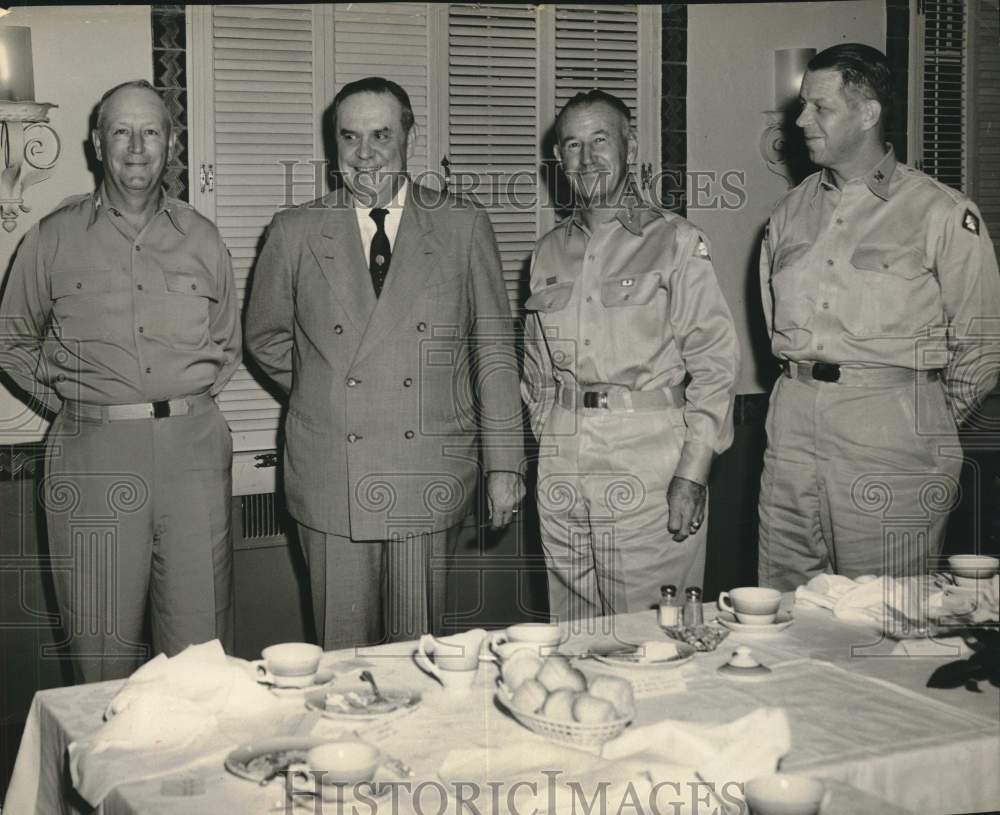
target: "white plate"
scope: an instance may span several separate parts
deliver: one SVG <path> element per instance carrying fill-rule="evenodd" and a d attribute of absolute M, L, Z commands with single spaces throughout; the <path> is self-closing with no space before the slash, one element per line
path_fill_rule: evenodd
<path fill-rule="evenodd" d="M 316 746 L 331 741 L 331 737 L 313 736 L 297 737 L 274 737 L 239 746 L 227 755 L 224 762 L 225 768 L 233 774 L 241 778 L 259 783 L 263 778 L 272 774 L 275 764 L 304 763 L 309 750 Z"/>
<path fill-rule="evenodd" d="M 618 668 L 637 669 L 661 669 L 677 667 L 690 661 L 694 656 L 697 650 L 692 646 L 681 642 L 671 643 L 676 646 L 677 655 L 665 658 L 648 658 L 637 653 L 641 646 L 636 646 L 636 651 L 630 652 L 626 650 L 607 654 L 595 653 L 591 654 L 595 660 L 604 664 Z"/>
<path fill-rule="evenodd" d="M 329 686 L 320 690 L 314 690 L 305 695 L 305 708 L 318 711 L 326 718 L 357 721 L 373 719 L 396 715 L 415 709 L 421 702 L 421 695 L 415 692 L 392 689 L 382 689 L 383 695 L 392 701 L 393 705 L 373 707 L 365 703 L 374 697 L 369 685 L 339 688 Z M 344 707 L 327 704 L 327 695 L 339 694 L 344 700 Z"/>
<path fill-rule="evenodd" d="M 735 632 L 751 634 L 771 634 L 783 631 L 793 624 L 794 620 L 790 612 L 780 612 L 772 623 L 766 624 L 750 624 L 740 623 L 731 612 L 720 612 L 716 619 L 717 622 Z"/>

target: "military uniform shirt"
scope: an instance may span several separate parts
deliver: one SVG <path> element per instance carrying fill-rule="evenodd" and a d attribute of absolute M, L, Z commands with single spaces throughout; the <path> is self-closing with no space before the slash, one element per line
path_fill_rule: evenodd
<path fill-rule="evenodd" d="M 640 206 L 596 227 L 592 235 L 575 214 L 544 237 L 537 248 L 531 275 L 531 296 L 525 308 L 536 313 L 526 323 L 526 357 L 523 391 L 531 413 L 533 430 L 539 435 L 554 398 L 557 382 L 569 388 L 596 388 L 611 384 L 642 392 L 682 385 L 689 374 L 683 411 L 686 428 L 683 452 L 675 475 L 706 484 L 713 452 L 722 452 L 731 444 L 734 385 L 740 356 L 732 317 L 715 276 L 706 239 L 694 226 L 679 216 Z"/>
<path fill-rule="evenodd" d="M 5 351 L 4 370 L 53 411 L 66 399 L 100 405 L 140 403 L 219 392 L 240 362 L 241 334 L 229 254 L 215 226 L 185 203 L 164 196 L 156 214 L 138 234 L 116 210 L 102 203 L 100 191 L 71 199 L 28 232 L 14 262 L 0 314 L 0 350 Z"/>
<path fill-rule="evenodd" d="M 897 161 L 891 151 L 867 175 L 848 181 L 839 190 L 825 170 L 809 177 L 782 200 L 772 215 L 762 250 L 760 269 L 764 311 L 775 357 L 796 361 L 818 361 L 858 367 L 893 366 L 918 370 L 943 369 L 953 414 L 960 420 L 995 386 L 997 338 L 1000 327 L 1000 282 L 994 250 L 977 207 L 962 194 Z"/>

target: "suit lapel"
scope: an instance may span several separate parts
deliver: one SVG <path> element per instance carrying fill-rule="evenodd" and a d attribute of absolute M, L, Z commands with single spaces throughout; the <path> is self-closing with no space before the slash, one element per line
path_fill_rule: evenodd
<path fill-rule="evenodd" d="M 373 351 L 387 334 L 397 328 L 424 288 L 434 267 L 434 257 L 437 252 L 435 245 L 431 216 L 414 201 L 412 181 L 409 186 L 399 228 L 393 248 L 390 269 L 381 295 L 378 299 L 354 361 L 360 361 Z"/>
<path fill-rule="evenodd" d="M 377 304 L 370 278 L 353 206 L 334 197 L 335 193 L 330 194 L 328 207 L 324 212 L 322 234 L 309 236 L 309 246 L 334 293 L 335 302 L 341 304 L 356 327 L 362 330 L 368 325 Z"/>

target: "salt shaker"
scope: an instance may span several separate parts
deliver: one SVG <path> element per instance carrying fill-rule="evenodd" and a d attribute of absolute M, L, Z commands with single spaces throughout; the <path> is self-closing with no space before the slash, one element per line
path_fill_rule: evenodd
<path fill-rule="evenodd" d="M 671 585 L 661 586 L 661 598 L 659 603 L 658 618 L 659 625 L 662 627 L 672 627 L 680 625 L 681 621 L 681 609 L 677 602 L 677 590 L 675 586 Z"/>
<path fill-rule="evenodd" d="M 702 593 L 700 587 L 688 587 L 685 591 L 686 597 L 683 610 L 683 625 L 690 626 L 700 625 L 704 623 L 702 601 Z"/>

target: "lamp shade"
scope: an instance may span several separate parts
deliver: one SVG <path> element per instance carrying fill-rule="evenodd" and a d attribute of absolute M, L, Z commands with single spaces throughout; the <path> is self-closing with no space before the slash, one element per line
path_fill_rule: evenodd
<path fill-rule="evenodd" d="M 798 98 L 802 79 L 806 72 L 808 63 L 816 53 L 816 48 L 798 48 L 775 50 L 774 58 L 775 110 L 783 110 Z"/>
<path fill-rule="evenodd" d="M 0 25 L 0 100 L 11 101 L 34 101 L 33 69 L 30 28 L 21 26 L 10 26 Z"/>

